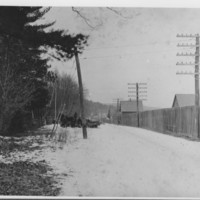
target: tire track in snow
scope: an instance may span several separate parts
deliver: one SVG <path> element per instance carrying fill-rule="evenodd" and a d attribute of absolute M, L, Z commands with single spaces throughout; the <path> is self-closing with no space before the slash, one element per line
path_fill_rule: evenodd
<path fill-rule="evenodd" d="M 191 144 L 189 141 L 184 141 L 180 138 L 175 138 L 166 135 L 160 136 L 156 133 L 145 130 L 139 130 L 136 128 L 125 127 L 110 125 L 103 125 L 96 129 L 88 129 L 88 140 L 79 140 L 66 155 L 66 161 L 74 171 L 74 176 L 65 186 L 66 190 L 63 195 L 72 196 L 112 196 L 116 197 L 129 196 L 141 197 L 143 196 L 156 197 L 163 196 L 167 197 L 174 196 L 196 196 L 200 195 L 200 187 L 196 184 L 200 182 L 200 173 L 199 169 L 200 162 L 197 158 L 193 160 L 188 155 L 180 154 L 181 150 L 176 151 L 174 146 L 177 145 L 177 148 L 184 148 L 184 145 Z"/>

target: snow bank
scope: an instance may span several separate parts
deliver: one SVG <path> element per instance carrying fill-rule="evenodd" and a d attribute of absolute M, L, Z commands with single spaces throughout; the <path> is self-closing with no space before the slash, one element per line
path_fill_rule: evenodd
<path fill-rule="evenodd" d="M 44 160 L 52 166 L 55 172 L 60 174 L 60 181 L 62 184 L 62 189 L 61 196 L 74 197 L 82 196 L 87 197 L 200 197 L 200 143 L 197 141 L 190 141 L 185 139 L 162 134 L 147 130 L 130 127 L 106 124 L 94 129 L 87 129 L 88 133 L 88 139 L 83 139 L 82 133 L 82 129 L 78 128 L 67 128 L 58 127 L 55 137 L 51 140 L 44 138 L 45 143 L 41 145 L 48 147 L 37 151 L 32 155 L 27 153 L 27 155 L 13 152 L 12 157 L 18 157 L 14 159 L 23 159 Z M 51 130 L 53 126 L 44 126 L 45 130 Z M 41 144 L 37 143 L 33 144 L 36 146 Z"/>
<path fill-rule="evenodd" d="M 88 129 L 88 140 L 81 139 L 81 129 L 78 130 L 79 137 L 78 142 L 74 143 L 61 151 L 58 157 L 56 157 L 56 163 L 59 163 L 60 170 L 71 175 L 67 177 L 63 185 L 62 196 L 69 196 L 114 197 L 199 197 L 200 195 L 200 143 L 157 133 L 150 131 L 130 127 L 110 125 L 102 125 L 97 129 Z"/>

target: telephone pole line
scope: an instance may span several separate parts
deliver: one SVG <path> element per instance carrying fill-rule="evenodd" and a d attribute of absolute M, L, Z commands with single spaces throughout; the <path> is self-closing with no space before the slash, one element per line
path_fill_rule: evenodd
<path fill-rule="evenodd" d="M 54 103 L 55 109 L 54 107 L 55 110 L 55 114 L 54 112 L 55 118 L 54 116 L 55 120 L 55 124 L 56 123 L 57 115 L 57 81 L 56 79 L 54 87 L 55 91 L 55 105 Z"/>
<path fill-rule="evenodd" d="M 195 55 L 196 53 L 195 60 L 195 105 L 199 107 L 199 34 L 197 38 L 196 36 L 196 48 Z"/>
<path fill-rule="evenodd" d="M 78 54 L 78 52 L 75 52 L 75 57 L 77 69 L 78 80 L 79 84 L 79 90 L 80 104 L 81 114 L 82 124 L 83 138 L 86 139 L 87 139 L 87 135 L 86 122 L 84 109 L 84 105 L 83 100 L 84 102 L 83 91 L 82 79 L 80 65 Z"/>
<path fill-rule="evenodd" d="M 139 113 L 139 87 L 137 82 L 136 85 L 136 94 L 137 108 L 137 114 L 138 128 L 140 126 Z"/>
<path fill-rule="evenodd" d="M 128 95 L 128 97 L 136 97 L 134 98 L 136 98 L 137 108 L 137 126 L 140 127 L 139 112 L 140 112 L 139 107 L 139 100 L 147 100 L 143 98 L 148 96 L 141 93 L 147 93 L 146 88 L 147 90 L 147 83 L 128 83 L 129 87 L 127 88 L 132 90 L 134 91 L 130 91 L 129 89 L 128 93 L 135 93 L 135 95 Z M 130 99 L 131 102 L 131 98 Z"/>
<path fill-rule="evenodd" d="M 196 133 L 196 137 L 200 137 L 199 132 L 199 111 L 198 113 L 199 105 L 199 34 L 191 35 L 193 34 L 188 35 L 178 34 L 177 37 L 188 38 L 195 38 L 195 45 L 193 44 L 179 44 L 176 46 L 181 47 L 195 47 L 195 52 L 194 54 L 190 53 L 183 53 L 179 54 L 178 52 L 177 56 L 191 56 L 195 57 L 195 63 L 185 63 L 181 62 L 180 64 L 178 61 L 177 65 L 188 65 L 186 66 L 192 65 L 190 66 L 195 66 L 195 71 L 194 73 L 190 72 L 177 72 L 178 75 L 194 75 L 195 83 L 195 108 L 195 123 Z"/>
<path fill-rule="evenodd" d="M 120 98 L 113 99 L 113 102 L 116 103 L 116 107 L 117 119 L 117 124 L 120 124 L 121 119 L 120 114 L 120 106 L 122 98 L 121 100 L 121 98 Z"/>
<path fill-rule="evenodd" d="M 113 103 L 116 103 L 116 107 L 118 113 L 120 109 L 120 101 L 123 99 L 119 98 L 115 98 L 117 99 L 113 99 Z"/>

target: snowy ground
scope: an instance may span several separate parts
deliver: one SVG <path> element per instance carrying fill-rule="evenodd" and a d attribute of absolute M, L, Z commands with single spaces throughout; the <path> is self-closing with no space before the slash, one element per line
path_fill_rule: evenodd
<path fill-rule="evenodd" d="M 70 128 L 66 129 L 58 128 L 58 133 L 67 133 L 67 143 L 47 141 L 57 149 L 54 151 L 46 149 L 34 157 L 39 160 L 44 159 L 54 168 L 56 172 L 64 175 L 60 181 L 62 184 L 62 189 L 61 196 L 112 197 L 200 197 L 200 143 L 196 141 L 191 141 L 181 138 L 179 138 L 141 129 L 130 127 L 105 124 L 96 129 L 88 129 L 88 139 L 82 139 L 81 129 L 77 128 L 74 129 Z M 46 130 L 52 128 L 51 126 L 45 126 Z"/>
<path fill-rule="evenodd" d="M 61 195 L 66 196 L 118 197 L 200 197 L 200 143 L 158 133 L 141 129 L 130 127 L 111 125 L 102 125 L 97 129 L 88 129 L 88 140 L 82 140 L 81 129 L 73 129 L 69 130 L 71 137 L 71 142 L 64 146 L 64 149 L 55 152 L 57 156 L 53 154 L 46 156 L 49 160 L 57 169 L 68 175 L 64 181 Z"/>

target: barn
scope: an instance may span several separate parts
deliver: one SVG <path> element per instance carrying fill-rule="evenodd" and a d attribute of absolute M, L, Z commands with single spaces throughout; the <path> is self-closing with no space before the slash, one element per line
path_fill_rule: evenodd
<path fill-rule="evenodd" d="M 173 101 L 172 107 L 181 107 L 190 106 L 194 106 L 195 104 L 195 95 L 193 94 L 176 94 Z"/>

